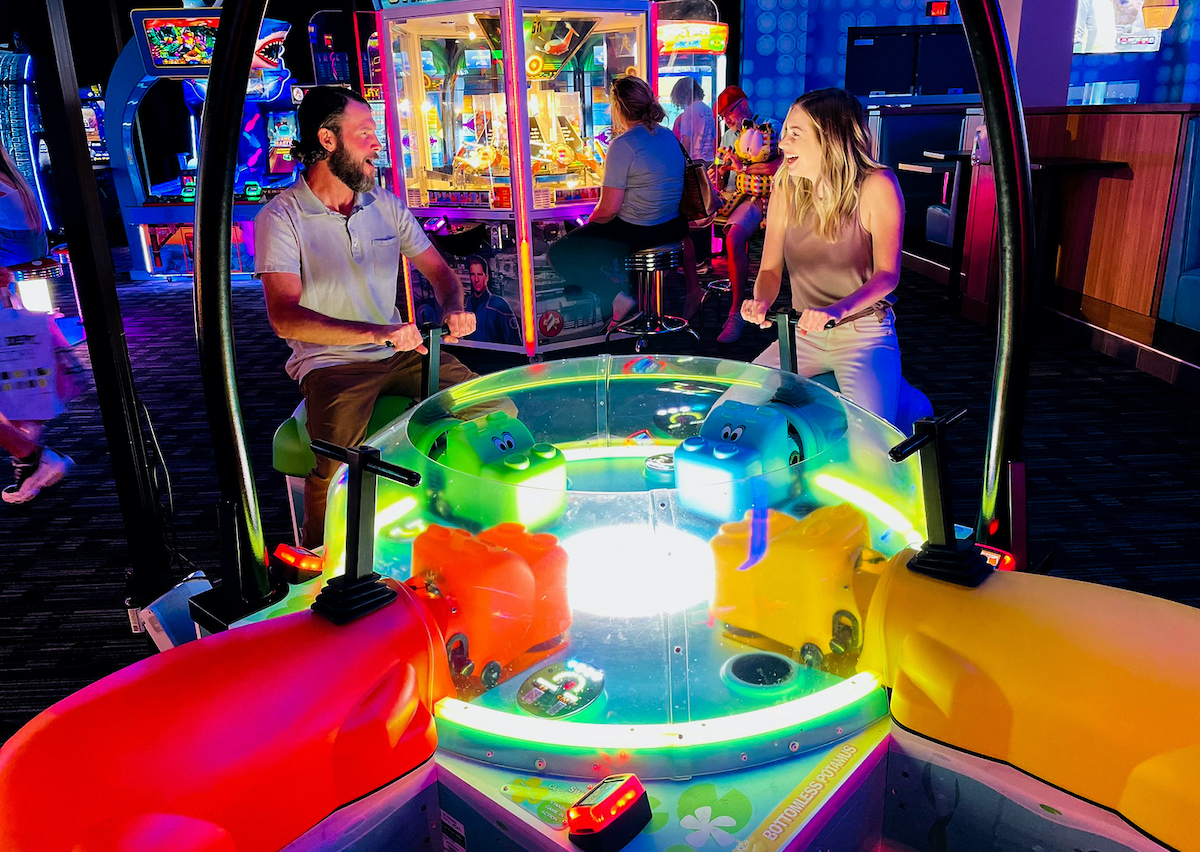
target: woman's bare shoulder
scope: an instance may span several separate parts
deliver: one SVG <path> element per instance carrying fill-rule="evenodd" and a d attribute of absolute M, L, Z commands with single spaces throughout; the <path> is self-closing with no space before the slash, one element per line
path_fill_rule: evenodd
<path fill-rule="evenodd" d="M 883 166 L 872 170 L 864 177 L 860 186 L 860 195 L 881 195 L 885 197 L 900 193 L 900 185 L 894 172 L 889 168 Z"/>
<path fill-rule="evenodd" d="M 903 196 L 897 177 L 893 171 L 885 167 L 881 167 L 872 171 L 865 177 L 860 185 L 859 194 L 859 202 L 864 211 L 870 211 L 897 205 L 903 207 Z"/>

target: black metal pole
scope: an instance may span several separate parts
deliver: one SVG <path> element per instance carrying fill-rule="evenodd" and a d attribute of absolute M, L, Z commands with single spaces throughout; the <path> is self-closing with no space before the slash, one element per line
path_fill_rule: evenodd
<path fill-rule="evenodd" d="M 1013 542 L 1013 531 L 1023 535 L 1024 523 L 1013 524 L 1013 514 L 1024 515 L 1025 505 L 1014 505 L 1014 497 L 1023 498 L 1023 487 L 1011 490 L 1009 476 L 1021 470 L 1022 429 L 1025 416 L 1030 347 L 1028 317 L 1034 238 L 1032 228 L 1032 197 L 1028 149 L 1024 121 L 1012 57 L 998 0 L 961 0 L 960 9 L 980 88 L 995 175 L 1000 241 L 1000 295 L 995 372 L 991 402 L 983 486 L 976 532 L 978 541 L 1024 552 L 1024 542 Z"/>
<path fill-rule="evenodd" d="M 61 206 L 92 368 L 116 489 L 128 540 L 130 564 L 127 570 L 128 607 L 143 607 L 171 587 L 171 556 L 157 509 L 157 501 L 142 433 L 127 343 L 115 283 L 115 269 L 105 235 L 98 191 L 82 123 L 78 81 L 72 56 L 63 0 L 48 0 L 44 3 L 17 4 L 25 20 L 24 34 L 34 58 L 38 97 L 59 198 L 65 202 Z"/>
<path fill-rule="evenodd" d="M 272 589 L 266 568 L 264 534 L 246 444 L 237 390 L 231 314 L 231 235 L 236 152 L 254 46 L 265 14 L 266 0 L 232 0 L 222 6 L 200 135 L 196 206 L 195 312 L 201 374 L 221 497 L 221 512 L 228 522 L 222 524 L 223 583 L 237 582 L 244 607 L 254 610 L 270 598 Z"/>

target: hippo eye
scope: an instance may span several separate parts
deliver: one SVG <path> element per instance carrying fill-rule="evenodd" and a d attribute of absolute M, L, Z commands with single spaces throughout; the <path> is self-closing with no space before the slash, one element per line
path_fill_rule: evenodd
<path fill-rule="evenodd" d="M 727 440 L 734 442 L 738 441 L 744 433 L 745 429 L 745 425 L 739 425 L 731 430 L 728 436 Z"/>
<path fill-rule="evenodd" d="M 501 435 L 506 445 L 505 449 L 511 449 L 515 447 L 515 441 L 513 437 L 510 433 L 506 431 Z"/>
<path fill-rule="evenodd" d="M 733 431 L 732 425 L 727 423 L 722 427 L 721 436 L 722 440 L 727 441 L 731 440 L 731 436 Z"/>
<path fill-rule="evenodd" d="M 500 438 L 493 438 L 493 443 L 499 450 L 504 451 L 506 448 L 504 441 Z"/>

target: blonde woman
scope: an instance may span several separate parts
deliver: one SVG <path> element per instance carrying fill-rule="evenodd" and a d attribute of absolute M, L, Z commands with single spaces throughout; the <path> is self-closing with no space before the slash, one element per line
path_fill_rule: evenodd
<path fill-rule="evenodd" d="M 864 111 L 855 97 L 842 89 L 821 89 L 799 97 L 789 111 L 779 145 L 785 159 L 776 173 L 768 213 L 762 261 L 751 298 L 740 306 L 743 319 L 767 328 L 765 315 L 778 296 L 785 263 L 789 276 L 793 309 L 801 313 L 796 332 L 799 374 L 807 376 L 833 371 L 842 393 L 855 403 L 894 424 L 902 381 L 894 317 L 888 299 L 899 279 L 904 212 L 903 199 L 895 175 L 870 158 Z M 780 361 L 777 342 L 754 362 L 778 368 Z"/>

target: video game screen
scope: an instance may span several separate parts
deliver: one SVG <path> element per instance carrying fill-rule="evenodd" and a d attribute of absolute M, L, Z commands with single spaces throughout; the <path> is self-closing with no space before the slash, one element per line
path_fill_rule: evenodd
<path fill-rule="evenodd" d="M 1136 52 L 1157 52 L 1161 46 L 1161 28 L 1147 25 L 1146 16 L 1143 0 L 1078 0 L 1074 37 L 1073 52 L 1079 54 Z"/>
<path fill-rule="evenodd" d="M 290 148 L 296 137 L 298 129 L 296 113 L 289 112 L 272 112 L 268 114 L 267 131 L 268 137 L 269 157 L 268 172 L 272 174 L 290 174 L 295 166 L 290 154 Z"/>
<path fill-rule="evenodd" d="M 219 20 L 217 16 L 200 17 L 146 17 L 141 20 L 141 30 L 148 48 L 151 67 L 158 69 L 205 68 L 211 66 Z"/>

